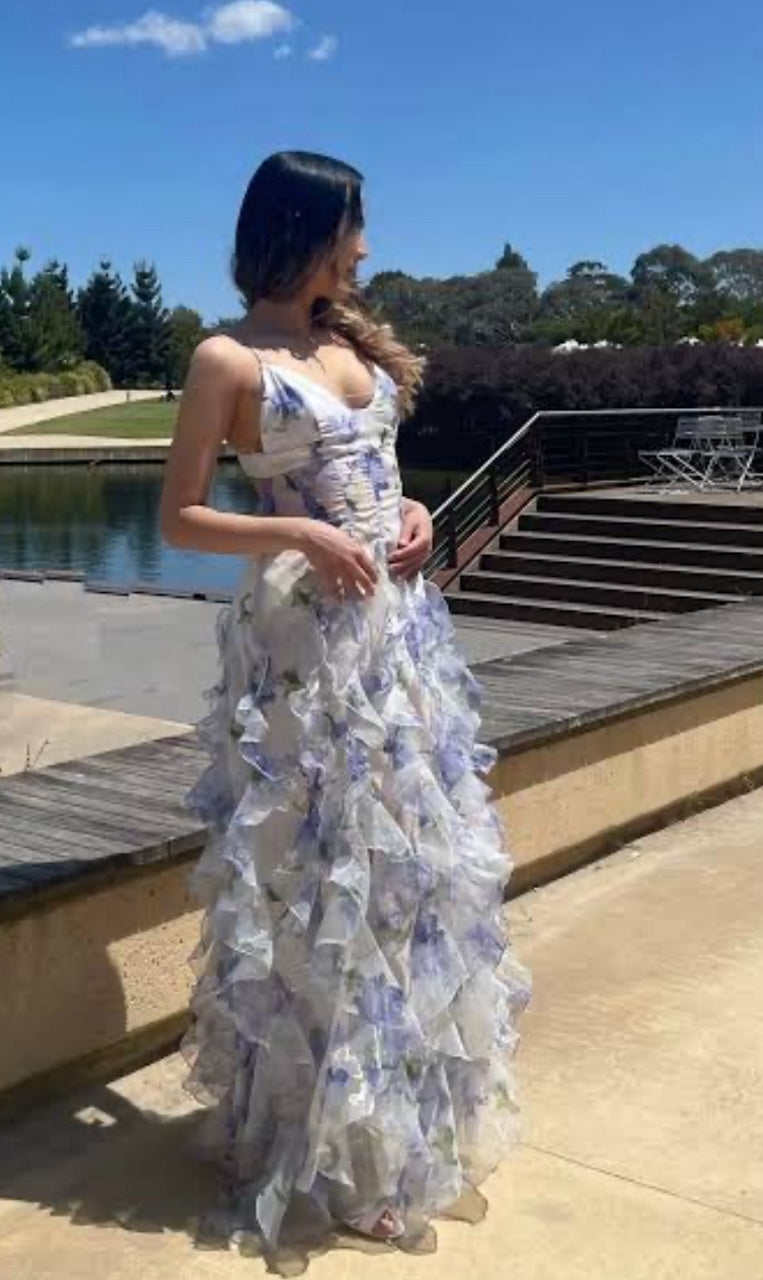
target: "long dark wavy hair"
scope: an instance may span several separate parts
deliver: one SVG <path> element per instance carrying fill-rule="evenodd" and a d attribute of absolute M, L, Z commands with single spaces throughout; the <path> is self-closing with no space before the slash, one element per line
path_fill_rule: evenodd
<path fill-rule="evenodd" d="M 248 308 L 263 298 L 285 300 L 297 293 L 344 233 L 363 228 L 362 174 L 351 166 L 325 156 L 299 151 L 274 153 L 261 164 L 249 182 L 238 217 L 231 268 L 234 282 Z M 314 306 L 314 319 L 351 344 L 361 358 L 382 365 L 398 385 L 401 412 L 411 411 L 423 371 L 423 361 L 396 339 L 390 327 L 373 316 L 356 288 L 350 288 L 340 300 L 318 299 Z"/>

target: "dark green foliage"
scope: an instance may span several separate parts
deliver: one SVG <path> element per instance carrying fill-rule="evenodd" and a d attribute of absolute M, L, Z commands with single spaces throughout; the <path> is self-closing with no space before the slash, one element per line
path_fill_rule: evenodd
<path fill-rule="evenodd" d="M 140 261 L 134 268 L 130 324 L 129 369 L 132 386 L 166 386 L 169 376 L 170 328 L 168 313 L 163 305 L 161 287 L 155 265 Z"/>
<path fill-rule="evenodd" d="M 404 465 L 462 467 L 476 466 L 537 410 L 636 408 L 640 407 L 763 406 L 763 350 L 713 342 L 704 346 L 665 346 L 583 351 L 563 356 L 538 345 L 506 347 L 443 347 L 430 352 L 426 380 L 415 414 L 400 430 L 400 457 Z"/>
<path fill-rule="evenodd" d="M 171 384 L 175 387 L 181 387 L 185 380 L 191 356 L 195 348 L 205 335 L 205 331 L 202 318 L 197 311 L 181 306 L 173 309 L 169 316 L 168 367 Z"/>
<path fill-rule="evenodd" d="M 133 305 L 127 290 L 119 274 L 114 272 L 108 260 L 102 260 L 97 271 L 93 273 L 78 297 L 78 312 L 86 337 L 86 356 L 107 370 L 115 386 L 126 387 L 130 384 L 135 365 L 133 350 Z"/>

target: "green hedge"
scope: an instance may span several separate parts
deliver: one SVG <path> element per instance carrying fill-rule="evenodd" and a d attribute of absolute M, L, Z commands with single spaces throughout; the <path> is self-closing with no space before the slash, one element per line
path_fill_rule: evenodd
<path fill-rule="evenodd" d="M 17 373 L 0 368 L 0 408 L 5 408 L 43 402 L 52 399 L 91 394 L 112 389 L 111 379 L 106 371 L 94 361 L 86 361 L 69 369 L 55 373 Z"/>
<path fill-rule="evenodd" d="M 433 466 L 464 469 L 475 467 L 537 411 L 632 408 L 763 407 L 763 350 L 719 342 L 696 346 L 631 347 L 584 350 L 563 355 L 538 344 L 499 347 L 442 347 L 428 353 L 426 377 L 415 412 L 401 430 L 399 456 L 405 466 Z"/>

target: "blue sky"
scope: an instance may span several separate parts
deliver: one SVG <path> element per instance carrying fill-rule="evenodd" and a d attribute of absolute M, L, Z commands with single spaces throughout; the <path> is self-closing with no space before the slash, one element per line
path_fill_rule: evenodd
<path fill-rule="evenodd" d="M 758 0 L 643 0 L 630 4 L 596 0 L 294 0 L 197 5 L 191 0 L 156 0 L 130 0 L 7 0 L 3 7 L 0 107 L 4 127 L 0 262 L 8 261 L 16 244 L 28 244 L 38 265 L 52 255 L 68 262 L 78 284 L 105 255 L 127 276 L 138 256 L 157 261 L 169 305 L 186 302 L 210 320 L 237 308 L 227 266 L 237 208 L 251 172 L 269 151 L 286 147 L 320 150 L 351 161 L 365 172 L 373 269 L 399 268 L 421 275 L 468 273 L 489 267 L 507 239 L 524 253 L 545 284 L 582 257 L 602 258 L 614 270 L 627 271 L 637 253 L 661 241 L 680 242 L 700 255 L 727 246 L 763 244 L 763 7 Z"/>

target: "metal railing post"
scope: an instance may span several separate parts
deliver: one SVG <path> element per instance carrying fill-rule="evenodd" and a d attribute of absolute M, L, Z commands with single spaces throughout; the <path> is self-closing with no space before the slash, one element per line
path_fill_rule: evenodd
<path fill-rule="evenodd" d="M 458 561 L 458 545 L 457 528 L 454 509 L 450 507 L 447 512 L 447 523 L 446 527 L 448 550 L 448 566 L 452 568 L 456 568 Z"/>
<path fill-rule="evenodd" d="M 489 500 L 490 508 L 490 524 L 497 526 L 500 518 L 500 512 L 496 469 L 496 465 L 494 462 L 490 467 L 487 474 Z"/>

